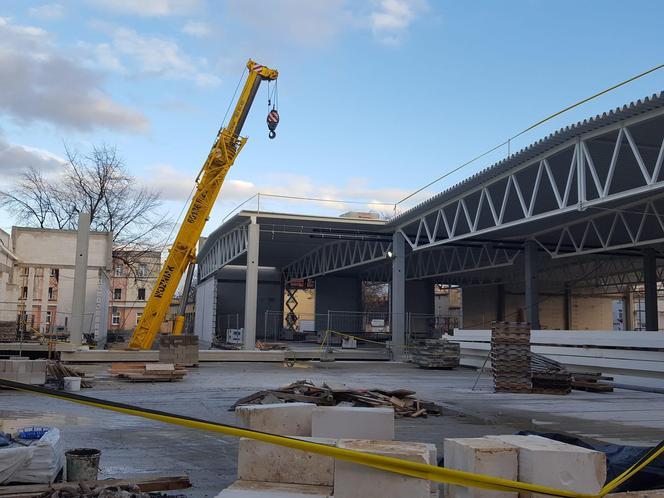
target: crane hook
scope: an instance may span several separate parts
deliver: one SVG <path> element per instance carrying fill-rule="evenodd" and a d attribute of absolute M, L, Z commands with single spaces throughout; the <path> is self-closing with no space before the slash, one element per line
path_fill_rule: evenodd
<path fill-rule="evenodd" d="M 275 131 L 277 126 L 279 122 L 279 114 L 276 109 L 272 109 L 268 114 L 267 119 L 267 123 L 269 131 L 269 139 L 273 139 L 277 136 Z"/>

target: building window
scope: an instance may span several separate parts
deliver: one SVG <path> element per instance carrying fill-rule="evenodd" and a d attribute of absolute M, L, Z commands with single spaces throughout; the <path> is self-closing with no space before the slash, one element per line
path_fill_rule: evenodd
<path fill-rule="evenodd" d="M 112 325 L 119 325 L 120 323 L 120 314 L 118 313 L 113 313 L 112 316 Z"/>
<path fill-rule="evenodd" d="M 51 322 L 52 313 L 51 311 L 47 311 L 46 314 L 46 324 L 50 324 Z"/>
<path fill-rule="evenodd" d="M 27 286 L 23 286 L 21 292 L 21 299 L 25 300 L 26 298 L 27 300 L 28 292 L 28 288 Z"/>
<path fill-rule="evenodd" d="M 54 298 L 54 296 L 53 287 L 49 287 L 48 290 L 48 300 L 53 300 Z"/>
<path fill-rule="evenodd" d="M 115 266 L 114 271 L 116 277 L 119 277 L 123 275 L 123 266 L 120 264 Z"/>
<path fill-rule="evenodd" d="M 137 273 L 138 277 L 147 277 L 148 275 L 148 269 L 146 264 L 143 263 L 139 264 L 139 265 Z"/>
<path fill-rule="evenodd" d="M 145 288 L 138 288 L 138 300 L 145 300 L 145 294 L 146 296 L 145 289 Z"/>
<path fill-rule="evenodd" d="M 138 312 L 140 313 L 137 313 L 136 318 L 136 324 L 137 326 L 142 316 L 142 313 Z"/>
<path fill-rule="evenodd" d="M 114 289 L 114 299 L 117 300 L 121 300 L 122 298 L 122 290 L 121 288 L 118 288 Z"/>
<path fill-rule="evenodd" d="M 21 275 L 24 276 L 28 276 L 29 274 L 29 268 L 25 267 L 21 268 Z"/>
<path fill-rule="evenodd" d="M 59 269 L 55 268 L 51 268 L 50 271 L 50 276 L 55 278 L 56 282 L 59 278 Z"/>

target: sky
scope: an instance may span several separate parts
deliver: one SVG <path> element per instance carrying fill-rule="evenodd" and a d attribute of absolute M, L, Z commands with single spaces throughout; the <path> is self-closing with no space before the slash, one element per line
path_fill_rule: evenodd
<path fill-rule="evenodd" d="M 137 183 L 161 190 L 165 209 L 175 218 L 184 206 L 249 58 L 278 70 L 280 123 L 275 140 L 268 140 L 265 120 L 268 110 L 266 88 L 260 90 L 243 132 L 250 139 L 229 173 L 204 234 L 212 232 L 235 207 L 257 192 L 326 199 L 330 202 L 292 201 L 262 196 L 260 210 L 338 215 L 347 210 L 374 210 L 392 215 L 396 201 L 557 110 L 664 61 L 661 37 L 662 1 L 570 1 L 300 0 L 64 0 L 58 2 L 3 0 L 0 4 L 0 189 L 9 188 L 27 166 L 41 167 L 54 181 L 63 167 L 64 145 L 82 151 L 100 143 L 115 146 Z M 566 125 L 664 90 L 664 71 L 659 71 L 565 114 L 520 137 L 510 145 L 513 152 Z M 400 212 L 505 157 L 504 147 L 396 207 Z M 7 212 L 0 211 L 0 228 L 9 229 L 14 222 Z M 256 208 L 255 198 L 244 207 Z"/>

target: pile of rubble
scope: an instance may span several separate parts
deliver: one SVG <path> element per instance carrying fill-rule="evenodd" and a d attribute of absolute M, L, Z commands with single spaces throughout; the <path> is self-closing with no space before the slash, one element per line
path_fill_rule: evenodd
<path fill-rule="evenodd" d="M 442 415 L 442 407 L 432 402 L 421 400 L 415 397 L 416 392 L 405 389 L 392 390 L 351 388 L 344 385 L 333 385 L 323 384 L 318 386 L 311 382 L 305 380 L 301 380 L 277 389 L 260 391 L 240 399 L 229 409 L 232 411 L 241 406 L 261 404 L 265 405 L 286 402 L 302 402 L 322 406 L 385 407 L 393 409 L 395 417 L 425 417 L 429 415 Z"/>

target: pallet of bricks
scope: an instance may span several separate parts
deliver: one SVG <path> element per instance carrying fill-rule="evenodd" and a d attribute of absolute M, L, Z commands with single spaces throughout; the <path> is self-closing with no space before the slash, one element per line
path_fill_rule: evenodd
<path fill-rule="evenodd" d="M 495 392 L 530 393 L 532 388 L 531 376 L 530 327 L 529 323 L 509 322 L 493 322 L 492 327 L 490 360 L 491 358 Z"/>
<path fill-rule="evenodd" d="M 160 363 L 174 364 L 183 365 L 188 367 L 197 366 L 199 361 L 199 345 L 198 336 L 192 335 L 161 335 L 159 343 L 159 359 Z"/>
<path fill-rule="evenodd" d="M 17 329 L 17 325 L 16 321 L 0 321 L 0 342 L 12 342 L 16 341 L 18 336 Z"/>
<path fill-rule="evenodd" d="M 411 356 L 412 362 L 421 368 L 434 369 L 452 369 L 458 367 L 460 363 L 460 344 L 449 341 L 445 339 L 426 339 L 417 343 L 416 344 Z"/>

